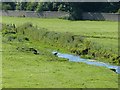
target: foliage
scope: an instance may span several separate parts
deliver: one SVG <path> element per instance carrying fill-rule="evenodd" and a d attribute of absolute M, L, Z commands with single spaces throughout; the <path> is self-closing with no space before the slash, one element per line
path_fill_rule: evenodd
<path fill-rule="evenodd" d="M 119 15 L 120 13 L 120 8 L 118 11 Z"/>
<path fill-rule="evenodd" d="M 81 20 L 82 18 L 82 8 L 81 7 L 82 3 L 70 3 L 70 5 L 72 8 L 70 11 L 70 15 L 69 19 L 72 20 Z"/>
<path fill-rule="evenodd" d="M 6 10 L 11 10 L 11 6 L 8 4 L 4 4 L 6 5 L 2 5 L 2 10 L 8 11 Z"/>
<path fill-rule="evenodd" d="M 15 10 L 16 4 L 13 2 L 2 2 L 2 10 L 6 10 L 4 11 L 9 10 Z"/>
<path fill-rule="evenodd" d="M 16 10 L 26 10 L 27 8 L 27 2 L 17 2 L 16 5 Z"/>
<path fill-rule="evenodd" d="M 36 12 L 44 11 L 43 10 L 43 3 L 38 3 L 36 10 Z"/>
<path fill-rule="evenodd" d="M 87 2 L 76 2 L 78 3 L 74 2 L 4 2 L 3 5 L 3 10 L 27 10 L 39 12 L 42 11 L 63 11 L 70 12 L 70 16 L 69 19 L 72 20 L 81 20 L 82 18 L 82 12 L 115 12 L 113 13 L 117 12 L 120 6 L 120 4 L 119 3 L 111 2 L 102 2 L 104 3 L 96 2 L 91 2 L 93 3 Z"/>
<path fill-rule="evenodd" d="M 37 7 L 38 3 L 36 2 L 28 2 L 27 5 L 26 10 L 35 11 Z"/>

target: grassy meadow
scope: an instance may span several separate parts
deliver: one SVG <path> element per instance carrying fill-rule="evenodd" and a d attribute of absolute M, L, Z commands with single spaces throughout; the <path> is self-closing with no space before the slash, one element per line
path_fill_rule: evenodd
<path fill-rule="evenodd" d="M 106 68 L 94 66 L 87 65 L 82 63 L 78 63 L 70 62 L 57 58 L 51 55 L 50 52 L 46 54 L 40 55 L 36 55 L 29 53 L 24 52 L 20 52 L 16 51 L 16 47 L 19 45 L 11 44 L 3 44 L 3 51 L 4 49 L 3 56 L 3 88 L 16 88 L 20 87 L 25 88 L 117 88 L 118 86 L 118 75 L 116 74 L 112 71 Z M 41 46 L 41 44 L 40 43 L 38 49 L 43 52 L 46 52 L 46 47 Z"/>
<path fill-rule="evenodd" d="M 3 35 L 2 44 L 2 58 L 2 67 L 3 73 L 2 71 L 3 79 L 3 88 L 58 88 L 118 88 L 118 74 L 106 68 L 102 67 L 93 66 L 82 63 L 68 62 L 68 60 L 66 59 L 59 58 L 53 55 L 52 54 L 51 52 L 55 50 L 59 50 L 61 52 L 67 53 L 71 53 L 69 49 L 73 50 L 74 49 L 79 51 L 83 50 L 79 47 L 86 48 L 84 49 L 89 48 L 89 41 L 96 43 L 94 44 L 96 48 L 92 48 L 94 49 L 98 49 L 101 45 L 103 50 L 109 50 L 110 48 L 112 54 L 116 54 L 117 52 L 117 26 L 117 22 L 103 21 L 71 21 L 59 19 L 50 19 L 32 18 L 10 17 L 2 17 L 2 23 L 7 24 L 14 24 L 17 26 L 7 25 L 3 26 L 2 35 Z M 28 50 L 31 48 L 36 50 L 40 53 L 35 55 L 32 51 Z M 34 25 L 28 24 L 23 25 L 23 24 L 29 22 L 30 22 Z M 78 39 L 79 35 L 83 37 L 85 38 Z M 95 50 L 88 52 L 93 54 Z M 74 41 L 72 38 L 70 37 L 74 37 Z M 65 33 L 65 32 L 69 32 L 70 33 Z"/>
<path fill-rule="evenodd" d="M 19 26 L 27 22 L 31 22 L 31 23 L 39 28 L 39 27 L 41 28 L 45 28 L 51 31 L 64 32 L 70 32 L 76 35 L 81 35 L 87 37 L 88 37 L 88 39 L 98 43 L 99 46 L 102 46 L 102 48 L 113 48 L 113 52 L 117 53 L 118 49 L 118 22 L 108 21 L 73 21 L 58 19 L 47 19 L 43 18 L 45 19 L 39 18 L 29 18 L 13 17 L 7 17 L 3 16 L 2 18 L 2 22 L 4 23 L 11 24 L 17 24 L 15 25 Z"/>

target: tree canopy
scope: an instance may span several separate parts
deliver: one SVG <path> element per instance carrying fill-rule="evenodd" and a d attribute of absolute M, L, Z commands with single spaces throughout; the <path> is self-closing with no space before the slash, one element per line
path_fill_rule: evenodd
<path fill-rule="evenodd" d="M 70 12 L 70 19 L 73 19 L 78 20 L 82 18 L 80 16 L 82 12 L 104 12 L 113 13 L 120 12 L 120 3 L 116 2 L 3 2 L 2 5 L 2 10 L 26 10 L 39 12 L 44 11 L 63 11 Z"/>

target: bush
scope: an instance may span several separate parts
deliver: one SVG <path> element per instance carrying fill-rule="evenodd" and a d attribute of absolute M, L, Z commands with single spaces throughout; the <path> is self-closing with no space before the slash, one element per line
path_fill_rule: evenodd
<path fill-rule="evenodd" d="M 11 10 L 12 9 L 10 5 L 8 4 L 3 4 L 2 6 L 2 10 L 6 10 L 4 11 Z"/>
<path fill-rule="evenodd" d="M 71 12 L 70 13 L 69 20 L 82 20 L 82 15 L 83 11 L 81 9 L 77 9 Z"/>
<path fill-rule="evenodd" d="M 118 13 L 120 14 L 120 9 L 118 9 Z"/>

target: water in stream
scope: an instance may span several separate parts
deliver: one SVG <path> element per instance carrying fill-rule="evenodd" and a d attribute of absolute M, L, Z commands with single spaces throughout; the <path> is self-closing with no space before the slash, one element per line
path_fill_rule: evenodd
<path fill-rule="evenodd" d="M 81 56 L 77 56 L 69 54 L 65 54 L 57 52 L 52 52 L 53 54 L 57 54 L 55 55 L 61 58 L 65 58 L 70 60 L 68 61 L 77 62 L 82 62 L 90 65 L 101 66 L 111 69 L 114 69 L 116 73 L 120 74 L 120 66 L 111 65 L 107 63 L 101 62 L 95 60 L 85 59 L 79 57 Z"/>

